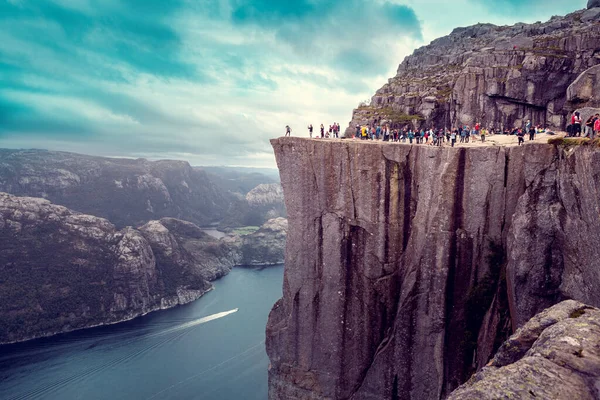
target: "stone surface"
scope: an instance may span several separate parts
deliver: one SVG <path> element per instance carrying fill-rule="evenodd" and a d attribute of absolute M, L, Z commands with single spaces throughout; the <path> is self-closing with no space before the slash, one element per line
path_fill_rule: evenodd
<path fill-rule="evenodd" d="M 577 104 L 578 107 L 591 107 L 596 108 L 600 107 L 600 96 L 598 92 L 600 89 L 600 65 L 598 65 L 588 69 L 581 74 L 567 89 L 567 100 L 572 103 Z M 596 10 L 600 12 L 600 9 Z"/>
<path fill-rule="evenodd" d="M 268 221 L 257 231 L 251 234 L 243 236 L 240 240 L 241 242 L 241 258 L 240 265 L 251 266 L 276 265 L 284 263 L 286 237 L 287 237 L 288 224 L 287 219 L 279 217 Z"/>
<path fill-rule="evenodd" d="M 588 9 L 597 8 L 595 7 L 600 7 L 600 0 L 588 0 L 587 7 Z"/>
<path fill-rule="evenodd" d="M 441 148 L 355 141 L 321 141 L 282 137 L 272 142 L 280 171 L 289 221 L 283 296 L 275 305 L 269 317 L 266 346 L 272 364 L 269 373 L 270 399 L 376 399 L 381 398 L 432 399 L 443 398 L 484 365 L 510 333 L 544 309 L 570 297 L 600 307 L 600 248 L 586 244 L 600 232 L 600 177 L 588 172 L 600 169 L 600 151 L 591 145 L 566 148 L 542 144 L 508 147 Z"/>
<path fill-rule="evenodd" d="M 225 274 L 240 258 L 237 248 L 212 238 L 190 223 L 172 219 L 150 222 L 138 230 L 129 227 L 119 231 L 106 219 L 78 213 L 40 198 L 19 197 L 0 192 L 0 344 L 25 340 L 88 327 L 124 321 L 149 312 L 193 301 L 212 288 L 209 281 Z"/>
<path fill-rule="evenodd" d="M 465 384 L 451 394 L 447 400 L 488 400 L 504 398 L 527 399 L 600 399 L 598 384 L 600 380 L 600 310 L 569 299 L 544 311 L 536 316 L 517 331 L 508 341 L 504 343 L 492 361 Z"/>
<path fill-rule="evenodd" d="M 600 46 L 600 13 L 595 9 L 578 11 L 563 17 L 555 17 L 544 23 L 497 26 L 490 24 L 482 24 L 456 29 L 449 35 L 435 40 L 429 45 L 418 49 L 401 63 L 395 76 L 376 92 L 368 104 L 354 110 L 353 117 L 346 132 L 347 137 L 354 134 L 356 124 L 377 123 L 386 120 L 391 121 L 393 129 L 410 125 L 417 128 L 426 127 L 450 128 L 463 124 L 474 125 L 477 121 L 488 127 L 505 129 L 520 126 L 529 118 L 533 123 L 563 129 L 570 112 L 583 105 L 567 101 L 567 88 L 585 71 L 599 63 L 597 50 Z M 589 6 L 594 7 L 598 4 L 594 2 Z"/>

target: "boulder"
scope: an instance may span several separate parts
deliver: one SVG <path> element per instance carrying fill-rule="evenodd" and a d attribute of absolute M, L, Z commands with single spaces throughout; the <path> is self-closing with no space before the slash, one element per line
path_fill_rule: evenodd
<path fill-rule="evenodd" d="M 451 394 L 448 400 L 534 399 L 565 399 L 569 398 L 591 400 L 599 398 L 597 384 L 600 379 L 600 310 L 569 299 L 538 314 L 517 331 L 508 341 L 504 343 L 492 361 L 465 384 Z"/>

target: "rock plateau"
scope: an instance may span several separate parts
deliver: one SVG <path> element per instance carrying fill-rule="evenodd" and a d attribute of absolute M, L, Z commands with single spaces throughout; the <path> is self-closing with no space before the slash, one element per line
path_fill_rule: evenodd
<path fill-rule="evenodd" d="M 593 146 L 565 147 L 534 143 L 519 147 L 440 148 L 354 141 L 326 142 L 295 138 L 281 138 L 272 141 L 280 171 L 289 221 L 283 298 L 275 304 L 268 321 L 266 346 L 272 364 L 269 373 L 269 399 L 444 399 L 474 373 L 484 367 L 503 341 L 539 312 L 563 300 L 572 299 L 600 307 L 600 248 L 587 243 L 600 232 L 600 175 L 590 172 L 600 170 L 600 150 Z"/>

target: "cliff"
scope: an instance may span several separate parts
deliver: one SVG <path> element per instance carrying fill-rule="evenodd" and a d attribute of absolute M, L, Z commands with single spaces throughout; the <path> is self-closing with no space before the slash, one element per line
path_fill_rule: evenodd
<path fill-rule="evenodd" d="M 559 147 L 543 144 L 529 144 L 519 147 L 442 148 L 347 141 L 326 142 L 294 138 L 272 139 L 284 191 L 289 223 L 283 295 L 271 312 L 267 328 L 267 351 L 271 361 L 269 376 L 270 399 L 442 399 L 485 365 L 507 336 L 539 312 L 564 299 L 574 299 L 600 307 L 600 249 L 590 243 L 600 230 L 600 177 L 592 172 L 600 168 L 600 151 L 594 146 Z"/>
<path fill-rule="evenodd" d="M 502 346 L 490 364 L 466 383 L 450 395 L 449 400 L 491 400 L 504 398 L 525 399 L 599 399 L 600 393 L 597 383 L 600 377 L 600 310 L 572 300 L 568 300 L 550 308 L 531 319 L 506 342 Z"/>
<path fill-rule="evenodd" d="M 598 49 L 600 45 L 600 9 L 596 2 L 590 2 L 589 9 L 578 11 L 563 17 L 554 17 L 545 23 L 525 24 L 521 23 L 511 26 L 497 26 L 490 24 L 482 24 L 456 29 L 449 35 L 435 40 L 428 45 L 418 49 L 401 63 L 395 76 L 376 92 L 369 104 L 364 104 L 354 110 L 353 117 L 346 134 L 353 136 L 356 124 L 390 123 L 395 129 L 410 124 L 417 128 L 424 127 L 452 128 L 462 124 L 474 125 L 478 121 L 484 126 L 504 129 L 522 125 L 528 119 L 544 126 L 564 128 L 569 112 L 584 106 L 596 107 L 600 105 L 591 89 L 597 87 L 594 70 L 587 71 L 598 64 Z M 579 84 L 568 94 L 569 86 L 578 80 Z M 582 86 L 589 88 L 589 94 L 578 89 Z"/>
<path fill-rule="evenodd" d="M 129 227 L 119 231 L 106 219 L 78 213 L 40 198 L 18 197 L 0 192 L 0 344 L 25 340 L 88 327 L 119 322 L 156 310 L 187 303 L 196 299 L 211 288 L 209 281 L 227 273 L 240 256 L 229 251 L 229 246 L 209 237 L 192 224 L 172 219 L 151 222 L 138 230 Z"/>

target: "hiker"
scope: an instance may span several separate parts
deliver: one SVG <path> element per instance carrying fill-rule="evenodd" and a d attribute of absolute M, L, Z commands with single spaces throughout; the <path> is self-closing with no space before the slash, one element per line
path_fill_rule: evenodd
<path fill-rule="evenodd" d="M 524 138 L 525 134 L 524 130 L 520 129 L 519 130 L 517 134 L 518 140 L 518 144 L 519 146 L 524 143 Z"/>
<path fill-rule="evenodd" d="M 286 131 L 285 136 L 291 136 L 291 129 L 289 125 L 286 125 Z"/>
<path fill-rule="evenodd" d="M 584 137 L 588 137 L 590 138 L 593 136 L 595 119 L 595 115 L 591 114 L 585 123 L 584 130 Z"/>
<path fill-rule="evenodd" d="M 466 129 L 461 129 L 463 128 L 459 129 L 460 135 L 460 143 L 464 143 L 466 135 Z"/>
<path fill-rule="evenodd" d="M 593 130 L 592 134 L 591 139 L 593 139 L 600 134 L 600 114 L 595 114 L 595 117 Z"/>
<path fill-rule="evenodd" d="M 324 138 L 325 135 L 323 134 L 325 133 L 324 130 L 325 132 L 324 126 L 322 123 L 320 126 L 320 132 L 321 138 Z"/>
<path fill-rule="evenodd" d="M 456 142 L 457 132 L 456 130 L 455 130 L 451 133 L 450 137 L 451 141 L 451 145 L 453 148 Z"/>
<path fill-rule="evenodd" d="M 580 115 L 580 114 L 577 110 L 572 116 L 571 120 L 572 130 L 572 136 L 581 136 L 581 127 L 582 121 Z"/>
<path fill-rule="evenodd" d="M 359 125 L 357 123 L 356 127 L 355 138 L 360 138 L 361 134 L 361 130 Z"/>
<path fill-rule="evenodd" d="M 530 141 L 535 140 L 536 129 L 529 122 L 529 129 L 528 131 L 529 135 L 529 139 Z"/>
<path fill-rule="evenodd" d="M 444 134 L 442 130 L 440 129 L 437 133 L 437 143 L 438 147 L 443 145 L 442 144 L 444 139 Z"/>
<path fill-rule="evenodd" d="M 413 144 L 413 140 L 415 136 L 414 132 L 411 130 L 413 129 L 409 130 L 408 135 L 409 143 L 412 144 Z"/>
<path fill-rule="evenodd" d="M 485 141 L 487 132 L 485 128 L 483 128 L 480 133 L 481 141 L 483 144 Z"/>
<path fill-rule="evenodd" d="M 312 124 L 309 124 L 308 128 L 309 132 L 309 137 L 312 138 L 313 131 L 313 127 Z"/>
<path fill-rule="evenodd" d="M 376 140 L 379 140 L 381 133 L 381 127 L 378 123 L 375 134 L 376 136 Z"/>

